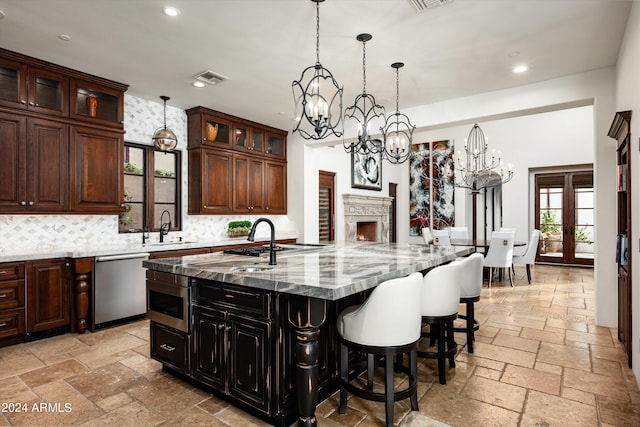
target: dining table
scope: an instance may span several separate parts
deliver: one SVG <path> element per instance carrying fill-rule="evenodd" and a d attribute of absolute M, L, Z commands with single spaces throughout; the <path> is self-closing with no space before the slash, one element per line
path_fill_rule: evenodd
<path fill-rule="evenodd" d="M 450 239 L 451 245 L 456 246 L 473 246 L 473 247 L 486 249 L 490 247 L 491 240 L 471 239 Z M 514 241 L 514 247 L 526 246 L 528 242 L 518 241 Z"/>

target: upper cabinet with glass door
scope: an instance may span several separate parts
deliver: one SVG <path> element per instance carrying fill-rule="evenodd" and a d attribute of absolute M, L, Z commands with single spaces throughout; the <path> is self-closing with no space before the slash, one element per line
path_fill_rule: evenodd
<path fill-rule="evenodd" d="M 262 154 L 264 150 L 264 138 L 265 132 L 261 129 L 257 128 L 253 128 L 249 126 L 236 124 L 234 128 L 234 149 L 241 151 L 247 150 Z"/>
<path fill-rule="evenodd" d="M 60 73 L 26 65 L 26 64 L 6 58 L 0 57 L 0 105 L 25 110 L 56 116 L 68 117 L 69 111 L 68 94 L 69 78 Z"/>
<path fill-rule="evenodd" d="M 266 132 L 266 146 L 265 153 L 273 157 L 282 158 L 286 158 L 286 133 Z"/>
<path fill-rule="evenodd" d="M 124 119 L 124 109 L 123 104 L 125 92 L 95 83 L 74 79 L 71 80 L 70 101 L 70 116 L 75 119 L 90 122 L 98 123 L 102 125 L 122 127 Z"/>

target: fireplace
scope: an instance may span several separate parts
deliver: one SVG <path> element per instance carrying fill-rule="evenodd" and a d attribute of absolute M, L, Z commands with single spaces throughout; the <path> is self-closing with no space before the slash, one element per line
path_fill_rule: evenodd
<path fill-rule="evenodd" d="M 389 209 L 393 199 L 389 197 L 379 196 L 364 196 L 352 194 L 343 194 L 343 200 L 345 220 L 345 241 L 349 242 L 362 241 L 369 241 L 385 243 L 389 241 Z"/>
<path fill-rule="evenodd" d="M 366 221 L 362 222 L 356 222 L 356 241 L 377 241 L 377 222 L 373 221 Z"/>

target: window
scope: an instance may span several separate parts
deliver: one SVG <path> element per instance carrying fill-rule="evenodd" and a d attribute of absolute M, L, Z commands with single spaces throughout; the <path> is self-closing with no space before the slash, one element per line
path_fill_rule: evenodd
<path fill-rule="evenodd" d="M 161 213 L 166 209 L 171 215 L 172 229 L 181 229 L 180 194 L 180 151 L 162 152 L 154 150 L 154 147 L 126 142 L 124 150 L 124 187 L 125 211 L 119 217 L 119 233 L 139 232 L 147 227 L 151 231 L 159 231 Z"/>

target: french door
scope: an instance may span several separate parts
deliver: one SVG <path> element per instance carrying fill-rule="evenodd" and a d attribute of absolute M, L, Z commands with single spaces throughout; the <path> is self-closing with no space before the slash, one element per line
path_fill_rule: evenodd
<path fill-rule="evenodd" d="M 335 202 L 335 172 L 319 171 L 319 242 L 332 242 L 334 238 Z"/>
<path fill-rule="evenodd" d="M 535 205 L 535 227 L 541 231 L 540 247 L 536 261 L 543 262 L 570 264 L 593 265 L 594 255 L 594 210 L 593 171 L 575 171 L 558 173 L 536 174 L 535 179 L 536 198 Z"/>

